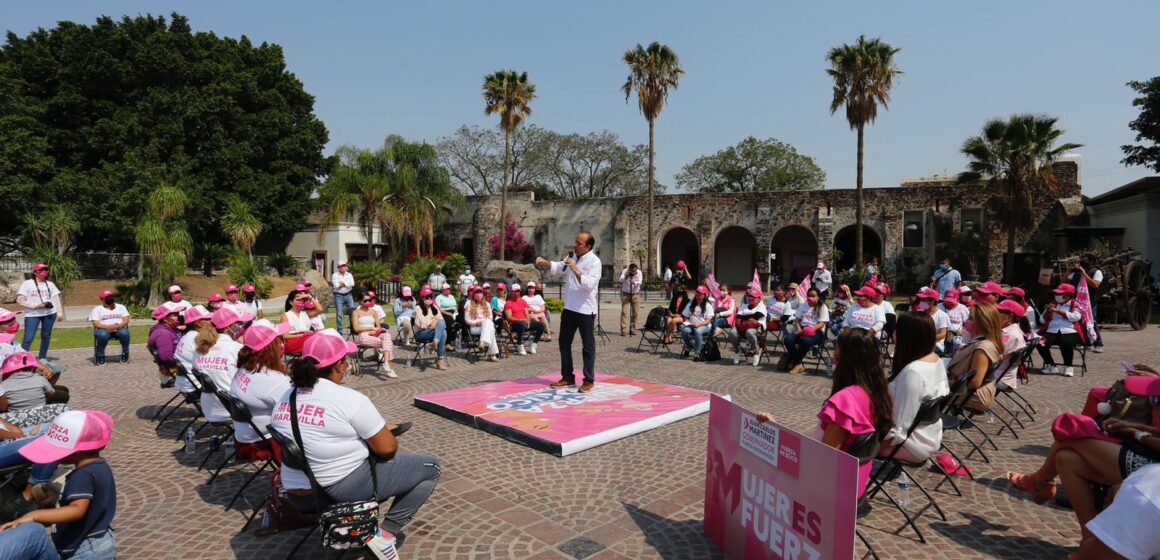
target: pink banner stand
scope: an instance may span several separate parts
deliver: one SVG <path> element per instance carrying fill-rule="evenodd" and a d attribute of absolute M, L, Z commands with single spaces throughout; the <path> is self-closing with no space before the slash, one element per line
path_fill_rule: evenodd
<path fill-rule="evenodd" d="M 579 393 L 576 388 L 552 389 L 549 384 L 560 379 L 559 373 L 545 375 L 416 396 L 414 400 L 415 406 L 527 446 L 559 456 L 565 456 L 706 412 L 709 408 L 710 393 L 678 386 L 597 373 L 595 389 L 588 393 Z"/>
<path fill-rule="evenodd" d="M 709 427 L 704 526 L 705 533 L 733 559 L 760 560 L 782 559 L 790 560 L 851 559 L 854 553 L 858 464 L 855 458 L 775 423 L 758 423 L 752 412 L 714 395 L 711 400 Z"/>

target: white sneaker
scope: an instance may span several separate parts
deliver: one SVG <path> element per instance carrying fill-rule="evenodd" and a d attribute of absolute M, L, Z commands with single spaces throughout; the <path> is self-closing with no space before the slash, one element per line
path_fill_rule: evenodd
<path fill-rule="evenodd" d="M 1068 377 L 1074 377 L 1074 368 L 1072 367 L 1066 367 L 1062 373 L 1063 376 Z"/>
<path fill-rule="evenodd" d="M 754 367 L 758 367 L 760 362 L 761 357 L 760 353 L 754 355 L 753 360 L 753 365 Z"/>
<path fill-rule="evenodd" d="M 521 356 L 525 356 L 527 353 L 524 346 L 520 344 L 517 348 L 517 354 Z"/>
<path fill-rule="evenodd" d="M 386 368 L 384 371 L 385 375 L 389 378 L 397 378 L 398 376 L 394 370 L 390 368 Z"/>
<path fill-rule="evenodd" d="M 530 354 L 535 355 L 537 352 L 538 343 L 534 342 L 531 342 L 529 350 Z"/>
<path fill-rule="evenodd" d="M 732 359 L 733 365 L 737 365 L 739 364 L 741 359 L 739 355 L 735 354 L 734 355 Z"/>
<path fill-rule="evenodd" d="M 1049 365 L 1042 367 L 1042 373 L 1045 375 L 1053 375 L 1056 373 L 1056 369 L 1054 365 Z"/>
<path fill-rule="evenodd" d="M 1093 352 L 1096 353 L 1103 353 L 1104 349 L 1103 350 L 1103 346 L 1094 346 L 1093 348 Z"/>

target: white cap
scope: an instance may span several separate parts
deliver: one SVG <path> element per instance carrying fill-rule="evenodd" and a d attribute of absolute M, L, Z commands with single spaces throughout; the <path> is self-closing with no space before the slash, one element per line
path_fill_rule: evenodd
<path fill-rule="evenodd" d="M 510 288 L 511 291 L 521 291 L 521 286 L 517 283 L 513 283 Z"/>
<path fill-rule="evenodd" d="M 343 260 L 341 260 L 337 261 L 337 267 L 342 267 L 347 265 L 347 261 Z"/>
<path fill-rule="evenodd" d="M 526 286 L 528 288 L 533 288 L 537 286 L 535 282 L 533 281 L 529 281 Z"/>
<path fill-rule="evenodd" d="M 442 284 L 440 289 L 443 290 L 450 290 L 451 288 L 451 286 L 449 284 L 445 283 L 443 284 Z"/>
<path fill-rule="evenodd" d="M 180 292 L 181 290 L 180 286 L 176 285 L 171 285 L 168 289 L 168 293 L 171 293 Z"/>

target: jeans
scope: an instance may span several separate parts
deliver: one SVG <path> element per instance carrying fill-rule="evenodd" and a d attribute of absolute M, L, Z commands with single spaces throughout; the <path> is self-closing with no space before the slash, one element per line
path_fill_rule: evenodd
<path fill-rule="evenodd" d="M 38 354 L 38 360 L 44 360 L 47 356 L 48 348 L 50 343 L 51 335 L 57 316 L 55 313 L 40 317 L 26 317 L 24 320 L 24 335 L 22 346 L 25 351 L 31 351 L 32 343 L 38 326 L 41 330 L 40 344 Z"/>
<path fill-rule="evenodd" d="M 543 324 L 538 322 L 533 322 L 529 323 L 524 321 L 512 321 L 510 325 L 512 330 L 516 335 L 516 341 L 518 345 L 522 345 L 524 341 L 524 335 L 526 331 L 531 331 L 533 343 L 538 343 L 544 331 Z"/>
<path fill-rule="evenodd" d="M 434 329 L 420 329 L 415 331 L 415 339 L 416 343 L 422 343 L 435 342 L 436 346 L 437 356 L 441 358 L 445 355 L 447 340 L 446 326 L 444 320 L 439 320 Z"/>
<path fill-rule="evenodd" d="M 382 527 L 386 530 L 396 534 L 409 523 L 434 490 L 441 473 L 438 460 L 434 456 L 406 453 L 398 453 L 388 460 L 373 458 L 377 483 L 377 497 L 380 502 L 395 498 L 386 513 Z M 325 489 L 326 496 L 336 503 L 372 499 L 372 479 L 369 461 L 363 461 L 360 466 L 340 481 L 333 484 Z M 291 495 L 293 499 L 314 501 L 312 497 L 299 497 Z"/>
<path fill-rule="evenodd" d="M 784 341 L 790 360 L 790 367 L 799 364 L 810 349 L 818 344 L 822 341 L 824 335 L 824 331 L 818 331 L 813 335 L 808 336 L 801 333 L 801 331 L 787 332 L 784 336 Z"/>
<path fill-rule="evenodd" d="M 130 332 L 127 326 L 111 332 L 104 329 L 94 329 L 95 356 L 98 358 L 105 358 L 106 348 L 111 338 L 117 339 L 121 345 L 121 352 L 123 356 L 128 356 L 129 352 L 130 336 Z"/>
<path fill-rule="evenodd" d="M 574 383 L 575 379 L 572 354 L 572 344 L 578 330 L 582 343 L 583 374 L 585 383 L 594 383 L 595 355 L 595 340 L 594 331 L 596 314 L 582 314 L 566 309 L 562 313 L 560 322 L 559 343 L 561 362 L 561 380 Z"/>
<path fill-rule="evenodd" d="M 336 310 L 336 323 L 337 329 L 340 333 L 344 332 L 344 320 L 352 310 L 356 309 L 356 306 L 351 293 L 341 294 L 334 292 L 334 303 Z"/>
<path fill-rule="evenodd" d="M 0 557 L 9 560 L 59 560 L 60 557 L 47 534 L 44 526 L 34 522 L 29 522 L 0 533 Z"/>
<path fill-rule="evenodd" d="M 42 434 L 38 433 L 23 438 L 0 441 L 0 469 L 30 463 L 27 459 L 19 454 L 19 450 Z M 54 473 L 57 467 L 57 462 L 43 464 L 33 464 L 28 482 L 30 484 L 39 484 L 51 482 Z M 42 426 L 45 429 L 49 428 L 47 424 Z M 0 558 L 7 558 L 2 553 Z"/>
<path fill-rule="evenodd" d="M 686 349 L 692 345 L 694 352 L 699 354 L 702 348 L 704 335 L 710 332 L 713 327 L 712 325 L 706 325 L 694 328 L 691 324 L 683 324 L 681 327 L 681 334 L 684 341 L 684 345 Z"/>

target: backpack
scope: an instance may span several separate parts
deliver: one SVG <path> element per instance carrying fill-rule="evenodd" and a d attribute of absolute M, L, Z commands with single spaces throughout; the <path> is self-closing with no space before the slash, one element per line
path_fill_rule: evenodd
<path fill-rule="evenodd" d="M 1123 379 L 1115 382 L 1108 390 L 1103 401 L 1109 404 L 1111 412 L 1105 416 L 1101 416 L 1098 420 L 1105 418 L 1118 418 L 1124 421 L 1148 425 L 1152 424 L 1153 410 L 1152 398 L 1145 396 L 1134 395 L 1127 390 Z"/>
<path fill-rule="evenodd" d="M 652 309 L 648 314 L 644 323 L 643 328 L 649 330 L 658 330 L 663 328 L 667 311 L 666 307 L 659 306 Z"/>
<path fill-rule="evenodd" d="M 716 338 L 706 337 L 702 345 L 700 356 L 701 361 L 706 362 L 714 362 L 721 359 L 721 355 Z"/>

